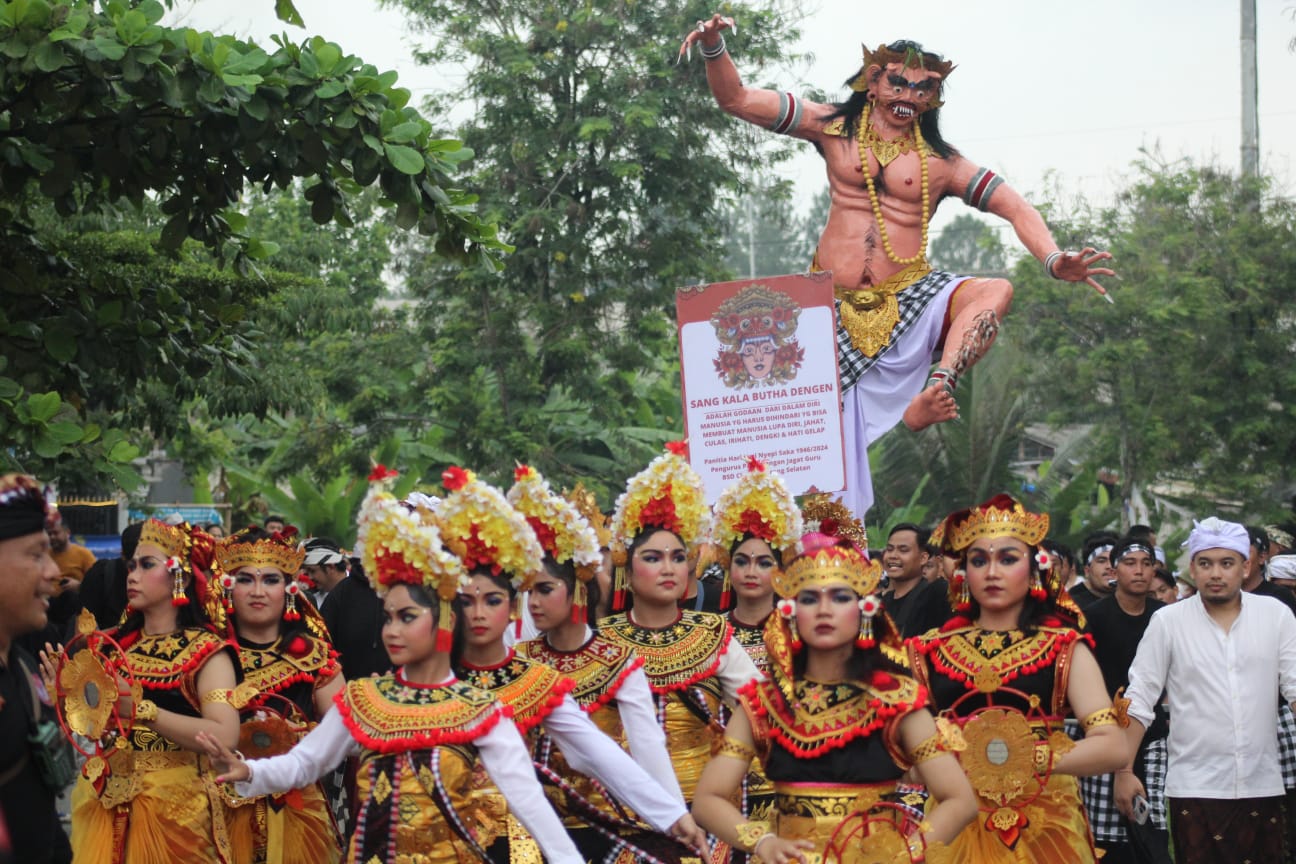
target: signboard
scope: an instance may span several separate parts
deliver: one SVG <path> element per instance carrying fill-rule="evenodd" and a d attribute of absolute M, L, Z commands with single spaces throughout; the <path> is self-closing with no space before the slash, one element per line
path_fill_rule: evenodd
<path fill-rule="evenodd" d="M 676 291 L 685 426 L 691 464 L 704 480 L 708 501 L 714 503 L 721 491 L 745 472 L 747 457 L 755 455 L 783 476 L 792 494 L 841 491 L 845 485 L 844 449 L 831 273 L 816 273 L 686 287 Z"/>
<path fill-rule="evenodd" d="M 216 522 L 225 525 L 227 520 L 221 513 L 222 509 L 229 509 L 224 505 L 198 504 L 149 504 L 141 508 L 132 506 L 127 517 L 132 523 L 150 518 L 165 520 L 169 516 L 175 515 L 194 525 Z"/>

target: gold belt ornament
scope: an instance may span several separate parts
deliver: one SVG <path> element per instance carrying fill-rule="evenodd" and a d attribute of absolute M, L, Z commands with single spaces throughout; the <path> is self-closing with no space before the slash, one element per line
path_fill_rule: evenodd
<path fill-rule="evenodd" d="M 875 357 L 881 349 L 889 345 L 892 331 L 900 319 L 898 294 L 931 272 L 932 268 L 924 259 L 909 265 L 877 285 L 855 289 L 836 287 L 833 294 L 840 302 L 841 322 L 855 348 L 868 357 Z"/>

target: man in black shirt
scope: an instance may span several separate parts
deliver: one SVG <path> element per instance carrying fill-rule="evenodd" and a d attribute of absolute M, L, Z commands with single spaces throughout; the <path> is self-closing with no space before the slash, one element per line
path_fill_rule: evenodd
<path fill-rule="evenodd" d="M 324 538 L 313 538 L 306 543 L 307 553 L 303 567 L 319 589 L 327 592 L 319 607 L 347 680 L 355 680 L 386 672 L 392 667 L 381 639 L 383 616 L 382 602 L 359 568 L 358 562 L 354 563 L 343 554 L 337 544 Z"/>
<path fill-rule="evenodd" d="M 890 533 L 882 559 L 885 574 L 888 578 L 888 588 L 882 595 L 883 606 L 895 623 L 903 638 L 909 638 L 942 626 L 952 615 L 948 599 L 948 584 L 942 577 L 929 582 L 923 578 L 923 569 L 929 556 L 927 546 L 931 532 L 911 523 L 903 523 L 894 527 Z"/>
<path fill-rule="evenodd" d="M 1068 588 L 1070 596 L 1080 609 L 1087 613 L 1088 607 L 1112 593 L 1112 564 L 1110 556 L 1113 544 L 1120 538 L 1112 532 L 1103 530 L 1093 533 L 1086 537 L 1082 552 L 1082 560 L 1084 581 Z"/>
<path fill-rule="evenodd" d="M 1257 526 L 1246 526 L 1250 539 L 1250 556 L 1247 563 L 1248 568 L 1242 584 L 1243 590 L 1257 595 L 1274 597 L 1282 602 L 1296 615 L 1296 594 L 1287 588 L 1269 581 L 1266 566 L 1270 541 L 1266 530 Z"/>
<path fill-rule="evenodd" d="M 14 643 L 18 637 L 41 630 L 47 625 L 49 604 L 60 570 L 50 555 L 50 543 L 45 531 L 46 503 L 42 490 L 31 477 L 9 474 L 0 477 L 0 814 L 8 829 L 13 861 L 28 864 L 61 864 L 71 860 L 70 844 L 60 825 L 55 807 L 56 793 L 45 786 L 28 740 L 38 717 L 47 718 L 50 711 L 35 659 Z"/>
<path fill-rule="evenodd" d="M 1090 606 L 1085 612 L 1095 644 L 1095 655 L 1110 696 L 1129 685 L 1129 668 L 1154 612 L 1165 605 L 1151 596 L 1157 563 L 1154 548 L 1145 537 L 1127 536 L 1115 541 L 1110 552 L 1116 583 L 1114 591 Z M 1148 748 L 1169 733 L 1164 715 L 1158 714 L 1157 719 L 1148 730 L 1134 762 L 1116 774 L 1084 779 L 1082 787 L 1097 845 L 1107 850 L 1103 864 L 1169 864 L 1168 833 L 1159 815 L 1143 825 L 1132 824 L 1114 813 L 1114 803 L 1123 796 L 1147 795 L 1148 774 L 1146 765 Z"/>

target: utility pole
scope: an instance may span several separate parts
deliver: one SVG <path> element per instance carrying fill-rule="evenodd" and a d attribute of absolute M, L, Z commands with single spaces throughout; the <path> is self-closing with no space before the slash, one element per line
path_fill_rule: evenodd
<path fill-rule="evenodd" d="M 756 216 L 755 212 L 754 197 L 750 195 L 747 198 L 748 259 L 748 279 L 755 279 L 755 220 Z"/>
<path fill-rule="evenodd" d="M 1259 177 L 1259 143 L 1256 29 L 1256 0 L 1241 0 L 1241 51 L 1242 105 L 1241 172 L 1244 177 Z"/>

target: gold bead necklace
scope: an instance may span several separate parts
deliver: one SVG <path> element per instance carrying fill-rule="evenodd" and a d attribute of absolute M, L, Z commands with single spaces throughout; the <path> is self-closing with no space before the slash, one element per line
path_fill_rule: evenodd
<path fill-rule="evenodd" d="M 919 250 L 915 255 L 902 258 L 896 255 L 889 238 L 879 200 L 869 169 L 868 156 L 874 136 L 870 126 L 871 108 L 870 104 L 864 111 L 857 134 L 857 140 L 862 169 L 869 198 L 884 250 L 891 261 L 897 264 L 906 265 L 924 260 L 927 246 L 930 210 L 929 197 L 929 177 L 926 148 L 916 118 L 912 130 L 920 161 L 921 181 L 921 241 Z M 899 152 L 907 152 L 908 147 L 900 145 Z"/>

